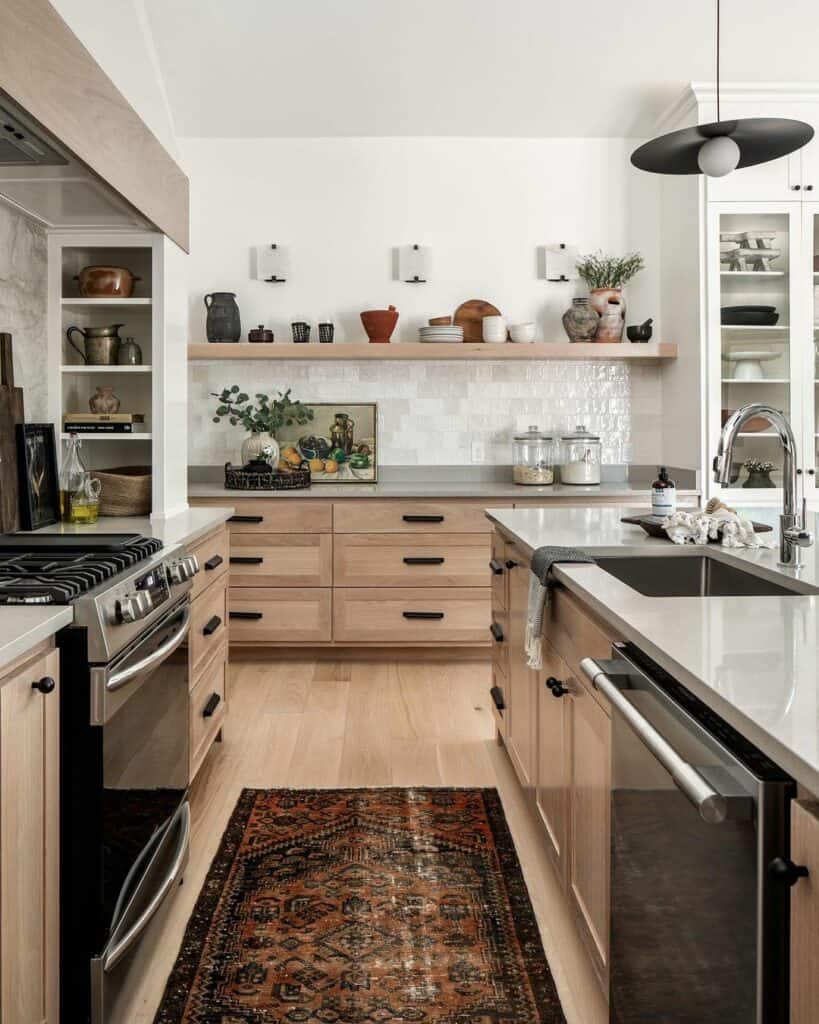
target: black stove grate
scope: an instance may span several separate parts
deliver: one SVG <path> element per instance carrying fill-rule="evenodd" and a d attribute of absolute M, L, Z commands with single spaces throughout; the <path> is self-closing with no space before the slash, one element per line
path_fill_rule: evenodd
<path fill-rule="evenodd" d="M 22 551 L 12 554 L 0 555 L 0 605 L 29 604 L 68 604 L 81 595 L 143 560 L 148 559 L 162 548 L 162 542 L 153 538 L 142 538 L 116 550 L 87 552 L 67 551 L 52 548 L 47 551 Z"/>

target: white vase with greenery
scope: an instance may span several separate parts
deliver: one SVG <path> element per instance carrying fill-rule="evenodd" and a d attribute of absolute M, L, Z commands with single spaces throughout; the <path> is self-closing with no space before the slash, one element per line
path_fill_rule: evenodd
<path fill-rule="evenodd" d="M 256 394 L 253 401 L 234 384 L 220 393 L 212 393 L 219 401 L 212 421 L 218 423 L 226 417 L 233 426 L 241 426 L 249 433 L 242 443 L 241 452 L 242 466 L 255 459 L 261 458 L 275 466 L 279 459 L 279 448 L 275 432 L 284 425 L 305 424 L 313 419 L 314 411 L 296 400 L 291 399 L 290 389 L 271 399 L 267 394 Z"/>

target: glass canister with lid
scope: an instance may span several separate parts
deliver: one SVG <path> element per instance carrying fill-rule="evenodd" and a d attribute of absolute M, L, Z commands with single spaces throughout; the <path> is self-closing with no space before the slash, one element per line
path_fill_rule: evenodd
<path fill-rule="evenodd" d="M 541 431 L 537 425 L 532 425 L 525 431 L 513 437 L 513 479 L 516 484 L 529 485 L 551 485 L 554 481 L 555 446 L 553 437 Z"/>
<path fill-rule="evenodd" d="M 570 485 L 598 485 L 601 480 L 601 453 L 602 449 L 600 437 L 589 432 L 584 425 L 578 425 L 575 430 L 561 437 L 561 482 Z"/>

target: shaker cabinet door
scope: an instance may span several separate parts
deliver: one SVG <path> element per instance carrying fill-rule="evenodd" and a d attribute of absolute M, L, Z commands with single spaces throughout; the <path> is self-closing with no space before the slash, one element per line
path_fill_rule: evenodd
<path fill-rule="evenodd" d="M 544 661 L 537 688 L 537 743 L 536 804 L 538 814 L 545 830 L 547 852 L 563 885 L 566 885 L 569 791 L 569 743 L 570 707 L 569 694 L 561 692 L 570 688 L 569 669 L 548 643 L 544 643 Z"/>
<path fill-rule="evenodd" d="M 509 555 L 508 564 L 514 563 L 509 570 L 509 655 L 508 668 L 510 693 L 508 703 L 506 741 L 507 749 L 521 785 L 528 791 L 533 786 L 535 742 L 536 691 L 538 675 L 527 666 L 524 649 L 530 571 L 528 560 L 509 545 L 507 549 Z"/>

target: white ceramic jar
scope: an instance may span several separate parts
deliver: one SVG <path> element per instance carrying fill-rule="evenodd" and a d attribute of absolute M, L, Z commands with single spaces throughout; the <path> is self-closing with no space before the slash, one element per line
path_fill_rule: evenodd
<path fill-rule="evenodd" d="M 482 318 L 482 335 L 484 342 L 491 343 L 505 343 L 507 339 L 507 325 L 505 317 L 498 315 L 487 316 Z"/>

